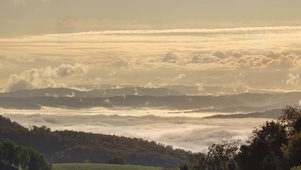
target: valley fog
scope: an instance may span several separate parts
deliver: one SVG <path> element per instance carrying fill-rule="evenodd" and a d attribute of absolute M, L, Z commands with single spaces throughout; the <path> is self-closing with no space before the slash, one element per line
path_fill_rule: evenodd
<path fill-rule="evenodd" d="M 209 145 L 219 141 L 224 138 L 231 138 L 240 139 L 245 142 L 251 134 L 255 127 L 258 127 L 266 121 L 272 120 L 268 118 L 238 118 L 240 119 L 230 118 L 225 119 L 219 118 L 204 118 L 209 116 L 226 114 L 225 113 L 205 112 L 185 113 L 185 111 L 152 109 L 145 108 L 141 109 L 119 108 L 111 109 L 103 108 L 81 109 L 79 110 L 52 108 L 45 107 L 40 110 L 24 110 L 0 109 L 1 115 L 5 116 L 27 128 L 34 126 L 48 126 L 52 131 L 57 130 L 65 130 L 80 131 L 113 135 L 137 138 L 141 138 L 146 140 L 153 141 L 178 148 L 189 150 L 193 152 L 206 152 Z"/>

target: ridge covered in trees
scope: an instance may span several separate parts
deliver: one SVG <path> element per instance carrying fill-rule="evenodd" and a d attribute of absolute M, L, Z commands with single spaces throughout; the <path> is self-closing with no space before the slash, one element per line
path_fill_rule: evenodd
<path fill-rule="evenodd" d="M 172 146 L 166 146 L 152 141 L 150 142 L 142 139 L 122 137 L 111 135 L 98 134 L 70 131 L 52 131 L 48 128 L 44 126 L 40 127 L 33 126 L 29 129 L 23 127 L 17 123 L 10 121 L 10 119 L 0 116 L 0 142 L 6 140 L 10 140 L 19 145 L 33 148 L 39 152 L 45 155 L 46 159 L 51 163 L 81 163 L 87 160 L 91 161 L 93 163 L 108 163 L 116 155 L 122 156 L 128 164 L 165 167 L 177 167 L 180 162 L 185 162 L 187 159 L 187 152 L 179 149 L 173 149 Z"/>

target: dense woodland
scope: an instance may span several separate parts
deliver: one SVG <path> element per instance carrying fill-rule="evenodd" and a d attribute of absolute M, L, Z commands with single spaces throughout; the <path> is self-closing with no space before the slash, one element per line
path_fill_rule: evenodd
<path fill-rule="evenodd" d="M 154 166 L 167 167 L 177 167 L 180 162 L 185 162 L 187 159 L 187 152 L 179 149 L 174 149 L 170 146 L 165 146 L 152 141 L 151 142 L 136 138 L 131 138 L 108 135 L 69 131 L 52 131 L 48 128 L 44 126 L 40 127 L 33 126 L 29 129 L 23 127 L 17 123 L 1 116 L 0 119 L 0 141 L 10 140 L 19 145 L 33 148 L 38 152 L 43 153 L 48 161 L 51 163 L 81 163 L 88 160 L 93 163 L 108 163 L 116 155 L 122 156 L 126 161 L 126 163 L 130 164 Z"/>

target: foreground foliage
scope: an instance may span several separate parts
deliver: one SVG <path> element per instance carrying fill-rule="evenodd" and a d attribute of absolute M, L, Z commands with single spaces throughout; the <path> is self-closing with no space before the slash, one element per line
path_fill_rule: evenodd
<path fill-rule="evenodd" d="M 192 170 L 266 170 L 288 170 L 292 169 L 295 170 L 300 169 L 301 161 L 301 109 L 296 106 L 288 106 L 283 109 L 283 115 L 276 121 L 265 122 L 259 129 L 255 129 L 252 134 L 247 143 L 242 145 L 239 141 L 231 140 L 229 139 L 213 145 L 208 148 L 208 153 L 206 154 L 198 153 L 190 155 L 189 162 L 186 166 L 180 166 L 181 170 L 191 169 Z"/>
<path fill-rule="evenodd" d="M 7 141 L 5 142 L 0 143 L 0 169 L 7 170 L 51 170 L 51 165 L 49 165 L 44 156 L 38 153 L 32 149 L 31 148 L 27 148 L 16 145 L 12 142 Z"/>

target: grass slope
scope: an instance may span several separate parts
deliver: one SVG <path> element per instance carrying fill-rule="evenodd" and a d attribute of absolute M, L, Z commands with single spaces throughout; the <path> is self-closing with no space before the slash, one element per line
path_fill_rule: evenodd
<path fill-rule="evenodd" d="M 139 166 L 135 165 L 123 165 L 105 164 L 96 164 L 78 163 L 79 164 L 74 163 L 71 164 L 53 164 L 53 170 L 161 170 L 164 168 L 156 167 Z"/>

